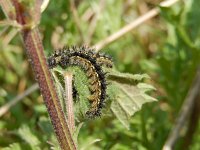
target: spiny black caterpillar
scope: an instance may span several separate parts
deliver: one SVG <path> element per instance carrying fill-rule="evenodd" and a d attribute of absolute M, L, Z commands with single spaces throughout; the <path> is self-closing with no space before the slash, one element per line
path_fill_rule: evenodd
<path fill-rule="evenodd" d="M 103 71 L 102 66 L 105 66 L 109 68 L 112 68 L 113 63 L 112 62 L 112 58 L 109 56 L 102 53 L 96 52 L 92 49 L 85 46 L 79 47 L 73 46 L 71 47 L 66 47 L 62 49 L 55 51 L 53 55 L 48 58 L 48 65 L 50 69 L 54 68 L 58 65 L 62 67 L 63 68 L 65 68 L 69 66 L 78 66 L 82 69 L 83 69 L 87 76 L 89 81 L 89 89 L 91 94 L 89 98 L 88 99 L 91 105 L 89 110 L 85 113 L 88 118 L 93 118 L 101 115 L 101 110 L 104 104 L 104 103 L 106 96 L 106 91 L 107 85 L 105 76 L 107 74 Z"/>

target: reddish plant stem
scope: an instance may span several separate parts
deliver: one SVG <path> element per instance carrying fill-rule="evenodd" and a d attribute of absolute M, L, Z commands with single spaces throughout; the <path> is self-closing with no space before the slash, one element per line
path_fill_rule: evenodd
<path fill-rule="evenodd" d="M 31 23 L 33 18 L 30 18 L 34 15 L 28 14 L 31 12 L 27 12 L 25 6 L 24 6 L 16 0 L 12 0 L 12 3 L 15 9 L 16 15 L 16 21 L 20 24 L 22 25 L 22 35 L 28 57 L 34 71 L 36 79 L 38 83 L 45 103 L 56 134 L 58 140 L 61 148 L 64 150 L 72 150 L 76 149 L 76 147 L 73 140 L 67 123 L 63 112 L 52 80 L 51 75 L 48 69 L 41 40 L 38 29 L 31 25 L 30 21 Z M 10 10 L 6 4 L 5 1 L 0 0 L 0 4 L 2 8 L 4 11 L 4 13 L 10 13 Z M 14 21 L 13 17 L 12 16 L 14 15 L 7 15 L 9 14 L 5 15 L 7 16 Z M 6 9 L 4 8 L 6 5 Z M 41 10 L 36 10 L 39 11 Z"/>
<path fill-rule="evenodd" d="M 62 149 L 66 150 L 69 149 L 75 149 L 75 146 L 71 137 L 68 125 L 66 122 L 64 114 L 57 96 L 56 91 L 51 78 L 51 75 L 47 67 L 46 61 L 44 56 L 43 49 L 37 29 L 35 29 L 31 31 L 24 31 L 23 34 L 23 38 L 27 52 L 35 74 L 36 76 L 36 80 L 38 81 L 41 92 L 43 96 L 44 101 L 48 110 L 53 126 L 59 142 Z M 72 144 L 69 144 L 69 139 Z"/>

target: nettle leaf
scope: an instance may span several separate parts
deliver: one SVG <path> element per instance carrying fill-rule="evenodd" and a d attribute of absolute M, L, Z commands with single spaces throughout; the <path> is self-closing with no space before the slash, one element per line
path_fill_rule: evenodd
<path fill-rule="evenodd" d="M 157 100 L 156 99 L 145 93 L 156 89 L 153 86 L 145 83 L 140 82 L 145 78 L 149 78 L 149 76 L 145 74 L 138 74 L 134 75 L 126 73 L 120 73 L 115 71 L 109 74 L 108 78 L 112 83 L 112 90 L 109 90 L 109 94 L 110 93 L 114 92 L 115 93 L 110 95 L 112 95 L 111 110 L 113 113 L 126 128 L 129 129 L 129 123 L 130 117 L 134 115 L 135 112 L 139 111 L 142 107 L 142 105 L 148 102 L 152 102 Z"/>
<path fill-rule="evenodd" d="M 110 81 L 124 82 L 122 83 L 126 82 L 137 83 L 137 82 L 142 80 L 145 79 L 150 79 L 150 77 L 146 74 L 136 74 L 132 75 L 134 74 L 125 73 L 121 73 L 114 70 L 113 71 L 109 73 L 108 79 L 112 80 Z"/>
<path fill-rule="evenodd" d="M 51 150 L 60 150 L 59 147 L 59 145 L 56 138 L 54 133 L 53 130 L 50 120 L 46 117 L 43 116 L 39 118 L 39 120 L 38 125 L 45 135 L 48 137 L 47 140 L 43 141 L 48 144 Z"/>
<path fill-rule="evenodd" d="M 38 125 L 44 134 L 45 132 L 45 135 L 49 135 L 48 136 L 52 134 L 53 133 L 53 129 L 50 121 L 49 118 L 42 116 L 39 118 Z"/>
<path fill-rule="evenodd" d="M 10 144 L 9 147 L 4 148 L 1 150 L 22 150 L 20 144 L 18 143 L 12 143 L 14 144 Z"/>
<path fill-rule="evenodd" d="M 13 143 L 11 144 L 7 147 L 3 148 L 0 149 L 3 150 L 36 150 L 34 149 L 38 150 L 40 150 L 33 147 L 31 149 L 31 146 L 29 144 L 25 143 Z"/>
<path fill-rule="evenodd" d="M 75 129 L 75 131 L 73 133 L 73 138 L 75 143 L 78 144 L 78 137 L 80 130 L 83 125 L 83 122 L 79 123 Z"/>
<path fill-rule="evenodd" d="M 83 145 L 80 149 L 81 150 L 90 150 L 97 149 L 94 144 L 101 141 L 101 139 L 94 139 L 90 141 L 89 141 Z"/>
<path fill-rule="evenodd" d="M 22 127 L 18 129 L 17 134 L 21 138 L 32 147 L 35 149 L 38 149 L 39 150 L 39 147 L 36 147 L 41 143 L 35 134 L 34 135 L 30 128 L 26 125 L 23 125 Z"/>
<path fill-rule="evenodd" d="M 61 101 L 61 105 L 64 112 L 66 113 L 65 97 L 64 82 L 63 72 L 59 69 L 53 69 L 51 72 L 54 79 L 56 83 L 55 86 L 56 87 L 58 96 L 60 101 Z"/>

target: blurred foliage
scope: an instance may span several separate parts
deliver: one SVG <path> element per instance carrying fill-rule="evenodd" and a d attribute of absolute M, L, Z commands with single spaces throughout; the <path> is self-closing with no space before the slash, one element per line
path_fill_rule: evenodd
<path fill-rule="evenodd" d="M 156 150 L 160 150 L 165 142 L 169 132 L 172 128 L 182 103 L 187 93 L 193 79 L 200 60 L 200 19 L 199 0 L 183 0 L 169 8 L 160 8 L 161 15 L 150 20 L 120 39 L 116 41 L 104 48 L 105 51 L 114 57 L 115 65 L 118 70 L 123 72 L 138 73 L 148 73 L 153 80 L 147 81 L 157 87 L 157 92 L 153 94 L 160 100 L 157 102 L 144 105 L 141 111 L 137 112 L 130 120 L 129 131 L 116 118 L 105 117 L 85 122 L 80 131 L 78 139 L 79 147 L 84 149 L 90 150 L 106 149 L 113 150 L 120 149 Z M 110 0 L 104 1 L 100 15 L 98 12 L 100 1 L 96 0 L 85 1 L 75 0 L 80 21 L 80 29 L 83 34 L 83 39 L 81 37 L 73 15 L 70 9 L 70 1 L 50 1 L 47 9 L 43 12 L 40 25 L 40 29 L 47 57 L 54 49 L 62 47 L 65 45 L 80 45 L 88 41 L 90 31 L 92 27 L 91 23 L 94 18 L 98 14 L 96 26 L 91 41 L 91 46 L 118 30 L 127 24 L 157 5 L 161 0 L 142 0 L 138 1 L 132 0 Z M 0 118 L 0 149 L 4 149 L 8 150 L 13 149 L 56 149 L 58 145 L 56 140 L 42 99 L 38 90 L 10 109 L 4 116 Z M 1 37 L 0 44 L 0 106 L 2 106 L 20 93 L 22 93 L 35 82 L 33 75 L 24 52 L 24 47 L 19 34 L 17 34 L 17 29 L 9 27 L 0 27 L 0 33 Z M 200 150 L 200 122 L 198 128 L 193 138 L 192 145 L 189 146 L 191 150 Z M 176 145 L 176 149 L 181 149 L 182 137 Z M 1 11 L 0 18 L 5 18 Z"/>

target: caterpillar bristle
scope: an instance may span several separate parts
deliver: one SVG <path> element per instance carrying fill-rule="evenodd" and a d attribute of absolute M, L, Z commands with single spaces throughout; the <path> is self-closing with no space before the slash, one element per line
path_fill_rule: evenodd
<path fill-rule="evenodd" d="M 106 75 L 108 73 L 103 71 L 102 66 L 105 66 L 111 68 L 112 66 L 112 58 L 109 56 L 103 53 L 96 53 L 95 50 L 84 45 L 80 47 L 75 46 L 67 47 L 69 46 L 65 46 L 63 49 L 59 49 L 55 51 L 53 55 L 48 58 L 48 64 L 50 69 L 51 69 L 59 65 L 63 68 L 70 66 L 78 66 L 84 70 L 88 78 L 89 84 L 89 89 L 91 93 L 91 94 L 88 98 L 89 101 L 91 106 L 90 107 L 88 111 L 86 112 L 86 116 L 89 118 L 93 118 L 97 117 L 101 115 L 101 110 L 104 105 L 106 97 L 106 88 L 107 90 Z M 75 98 L 77 94 L 78 96 L 78 90 L 77 92 L 74 86 L 73 88 L 73 95 Z"/>

